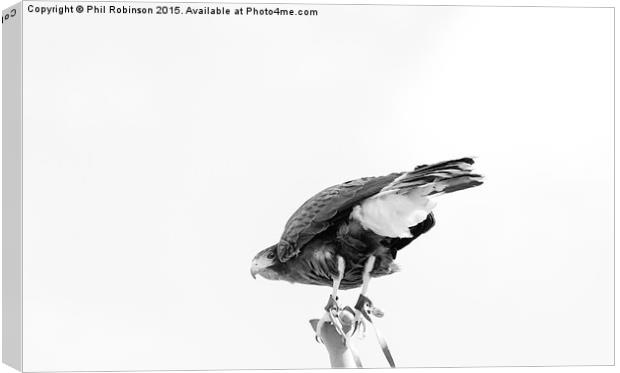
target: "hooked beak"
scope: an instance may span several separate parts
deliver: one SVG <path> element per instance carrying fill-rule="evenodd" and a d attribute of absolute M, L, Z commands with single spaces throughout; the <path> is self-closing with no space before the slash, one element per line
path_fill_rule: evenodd
<path fill-rule="evenodd" d="M 250 270 L 251 276 L 254 278 L 252 279 L 256 279 L 256 276 L 259 272 L 260 271 L 258 267 L 257 263 L 252 263 L 252 265 Z"/>

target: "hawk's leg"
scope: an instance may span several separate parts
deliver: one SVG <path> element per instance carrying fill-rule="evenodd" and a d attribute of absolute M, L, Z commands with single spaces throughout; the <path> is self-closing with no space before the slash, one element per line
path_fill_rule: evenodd
<path fill-rule="evenodd" d="M 334 322 L 334 318 L 337 318 L 340 311 L 340 307 L 338 304 L 338 300 L 337 293 L 341 282 L 344 276 L 345 264 L 344 260 L 341 256 L 337 256 L 338 264 L 338 275 L 332 277 L 333 281 L 333 286 L 332 293 L 324 309 L 326 311 L 322 318 L 318 322 L 316 328 L 316 337 L 317 341 L 321 341 L 320 334 L 321 336 L 321 330 L 324 324 L 329 321 Z M 341 329 L 340 325 L 334 325 L 341 335 L 339 328 Z"/>
<path fill-rule="evenodd" d="M 338 266 L 338 275 L 334 277 L 333 278 L 333 283 L 332 298 L 336 299 L 337 301 L 337 293 L 340 286 L 340 284 L 344 276 L 345 264 L 344 258 L 340 256 L 337 256 Z"/>
<path fill-rule="evenodd" d="M 371 255 L 365 264 L 363 275 L 362 289 L 355 307 L 355 326 L 350 333 L 353 334 L 358 330 L 360 326 L 365 326 L 363 323 L 365 319 L 369 321 L 369 314 L 378 317 L 383 317 L 383 312 L 378 308 L 373 305 L 371 300 L 366 295 L 371 276 L 370 275 L 374 267 L 376 256 Z"/>
<path fill-rule="evenodd" d="M 374 255 L 371 255 L 366 262 L 363 274 L 363 281 L 362 286 L 361 295 L 366 295 L 367 292 L 370 279 L 370 273 L 374 267 L 375 262 L 376 258 Z"/>
<path fill-rule="evenodd" d="M 366 296 L 370 279 L 370 275 L 375 263 L 375 256 L 370 256 L 364 267 L 362 290 L 355 307 L 355 312 L 354 327 L 351 334 L 354 334 L 361 325 L 365 330 L 366 323 L 373 324 L 373 328 L 375 332 L 377 339 L 388 362 L 391 368 L 395 368 L 395 363 L 385 339 L 374 324 L 370 315 L 377 317 L 383 317 L 383 312 L 372 304 L 374 303 Z"/>

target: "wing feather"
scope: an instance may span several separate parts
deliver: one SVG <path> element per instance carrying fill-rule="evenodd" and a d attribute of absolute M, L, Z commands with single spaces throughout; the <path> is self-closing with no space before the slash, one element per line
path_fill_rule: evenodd
<path fill-rule="evenodd" d="M 277 248 L 277 254 L 280 261 L 284 262 L 297 255 L 310 240 L 330 227 L 336 220 L 337 216 L 347 217 L 354 206 L 366 198 L 379 192 L 403 173 L 394 173 L 389 175 L 378 177 L 367 177 L 332 186 L 323 190 L 305 202 L 288 220 Z"/>
<path fill-rule="evenodd" d="M 298 208 L 287 222 L 276 251 L 280 261 L 285 262 L 299 254 L 307 243 L 317 236 L 342 220 L 351 217 L 361 222 L 363 227 L 372 230 L 379 235 L 388 237 L 411 238 L 413 233 L 409 228 L 425 220 L 433 206 L 427 198 L 433 195 L 453 192 L 482 184 L 482 176 L 472 173 L 473 158 L 468 157 L 420 166 L 409 172 L 393 173 L 385 176 L 361 178 L 327 188 L 315 195 Z"/>

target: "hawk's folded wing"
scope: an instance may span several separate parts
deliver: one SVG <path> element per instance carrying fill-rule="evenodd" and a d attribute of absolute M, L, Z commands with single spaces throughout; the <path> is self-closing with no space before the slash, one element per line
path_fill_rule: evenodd
<path fill-rule="evenodd" d="M 348 216 L 352 208 L 363 200 L 378 193 L 403 173 L 394 173 L 386 176 L 361 178 L 327 188 L 314 196 L 304 203 L 291 217 L 286 224 L 283 234 L 277 248 L 277 254 L 280 261 L 284 262 L 297 255 L 312 238 L 329 228 L 338 217 Z"/>
<path fill-rule="evenodd" d="M 482 176 L 472 172 L 473 158 L 466 157 L 448 161 L 416 167 L 413 171 L 397 173 L 379 177 L 361 178 L 327 188 L 304 203 L 293 215 L 286 224 L 285 229 L 277 248 L 277 254 L 280 261 L 284 262 L 297 255 L 310 240 L 336 223 L 349 216 L 356 205 L 363 203 L 354 213 L 356 219 L 361 222 L 362 226 L 382 236 L 391 237 L 411 237 L 411 232 L 409 228 L 424 220 L 432 208 L 428 197 L 438 194 L 448 193 L 477 186 L 482 184 Z M 386 219 L 382 211 L 397 212 L 395 219 Z M 379 193 L 375 198 L 361 202 Z"/>

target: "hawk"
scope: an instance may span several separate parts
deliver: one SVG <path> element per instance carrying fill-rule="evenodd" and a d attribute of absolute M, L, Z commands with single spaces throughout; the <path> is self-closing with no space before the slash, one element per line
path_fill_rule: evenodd
<path fill-rule="evenodd" d="M 482 176 L 472 172 L 473 158 L 466 157 L 428 165 L 417 166 L 413 171 L 392 173 L 384 176 L 360 178 L 326 188 L 301 205 L 289 219 L 279 242 L 259 252 L 252 260 L 251 274 L 254 278 L 258 275 L 270 280 L 283 280 L 289 282 L 333 287 L 334 299 L 338 289 L 349 289 L 367 285 L 370 278 L 388 275 L 398 270 L 395 260 L 398 252 L 434 226 L 436 220 L 431 210 L 436 206 L 435 197 L 440 195 L 482 185 Z"/>

